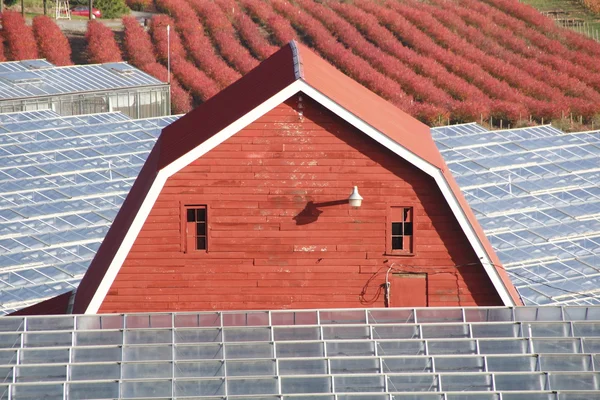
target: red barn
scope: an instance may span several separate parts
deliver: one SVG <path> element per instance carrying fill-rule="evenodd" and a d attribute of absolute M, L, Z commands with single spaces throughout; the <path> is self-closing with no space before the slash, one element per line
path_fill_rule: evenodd
<path fill-rule="evenodd" d="M 502 305 L 522 304 L 430 136 L 430 129 L 338 71 L 301 44 L 291 42 L 227 89 L 164 129 L 76 293 L 73 313 L 246 309 Z M 355 186 L 363 199 L 359 208 L 350 205 L 348 199 Z"/>

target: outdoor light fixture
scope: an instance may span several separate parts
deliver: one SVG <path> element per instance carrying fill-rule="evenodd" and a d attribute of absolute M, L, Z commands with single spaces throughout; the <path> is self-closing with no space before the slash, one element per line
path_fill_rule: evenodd
<path fill-rule="evenodd" d="M 353 190 L 348 199 L 350 207 L 360 207 L 362 203 L 363 197 L 359 194 L 357 186 L 354 186 Z"/>

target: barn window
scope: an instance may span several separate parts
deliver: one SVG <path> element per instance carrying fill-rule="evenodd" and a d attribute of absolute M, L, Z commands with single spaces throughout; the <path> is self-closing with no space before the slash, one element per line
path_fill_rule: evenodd
<path fill-rule="evenodd" d="M 193 205 L 195 206 L 186 206 L 186 244 L 187 251 L 200 250 L 207 250 L 207 210 L 206 206 Z"/>
<path fill-rule="evenodd" d="M 414 231 L 413 230 L 413 207 L 391 207 L 388 218 L 387 231 L 388 238 L 387 251 L 390 254 L 413 254 Z"/>

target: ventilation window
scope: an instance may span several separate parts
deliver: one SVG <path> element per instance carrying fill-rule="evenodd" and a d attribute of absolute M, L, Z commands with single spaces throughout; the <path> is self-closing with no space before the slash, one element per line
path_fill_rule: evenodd
<path fill-rule="evenodd" d="M 413 240 L 414 236 L 413 227 L 413 207 L 391 207 L 389 215 L 387 227 L 388 231 L 388 243 L 387 250 L 389 254 L 413 254 Z"/>
<path fill-rule="evenodd" d="M 187 251 L 202 250 L 207 251 L 207 210 L 206 206 L 186 206 L 186 247 Z"/>

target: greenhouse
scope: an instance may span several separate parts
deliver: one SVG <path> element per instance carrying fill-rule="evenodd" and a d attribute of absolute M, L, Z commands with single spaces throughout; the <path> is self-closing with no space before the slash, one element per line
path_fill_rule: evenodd
<path fill-rule="evenodd" d="M 56 67 L 44 60 L 27 60 L 29 61 L 0 63 L 0 113 L 43 110 L 52 110 L 63 116 L 119 111 L 132 118 L 145 118 L 170 115 L 169 85 L 124 62 L 92 65 L 82 65 L 62 67 Z"/>

